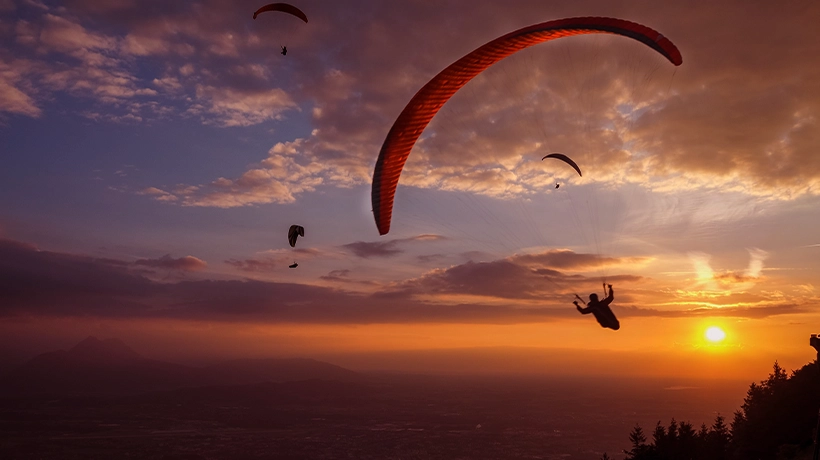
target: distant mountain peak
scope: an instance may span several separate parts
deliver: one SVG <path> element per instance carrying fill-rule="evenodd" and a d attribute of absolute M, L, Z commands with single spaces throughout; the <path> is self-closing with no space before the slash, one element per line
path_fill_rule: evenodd
<path fill-rule="evenodd" d="M 145 358 L 118 339 L 100 339 L 90 335 L 68 351 L 60 350 L 38 355 L 0 379 L 0 395 L 116 395 L 175 389 L 214 386 L 259 384 L 267 382 L 288 382 L 312 380 L 323 381 L 356 381 L 362 378 L 355 372 L 327 363 L 310 359 L 253 359 L 232 361 L 206 367 L 193 367 Z"/>
<path fill-rule="evenodd" d="M 89 336 L 78 343 L 78 344 L 71 348 L 71 350 L 78 348 L 98 346 L 102 341 L 97 338 L 97 337 L 89 335 Z"/>
<path fill-rule="evenodd" d="M 72 357 L 86 360 L 101 361 L 130 361 L 144 359 L 141 355 L 126 345 L 120 339 L 109 339 L 101 340 L 93 336 L 89 336 L 69 350 L 68 354 Z"/>

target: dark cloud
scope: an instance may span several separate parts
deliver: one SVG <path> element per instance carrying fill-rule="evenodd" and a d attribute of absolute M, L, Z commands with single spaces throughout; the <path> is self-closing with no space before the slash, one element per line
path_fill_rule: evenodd
<path fill-rule="evenodd" d="M 167 254 L 158 259 L 141 259 L 134 262 L 135 265 L 161 269 L 176 270 L 190 272 L 202 270 L 207 267 L 207 263 L 204 261 L 193 256 L 187 256 L 175 259 L 169 254 Z"/>
<path fill-rule="evenodd" d="M 327 281 L 348 281 L 351 270 L 347 269 L 341 269 L 339 270 L 333 270 L 326 275 L 320 277 L 320 279 Z"/>
<path fill-rule="evenodd" d="M 343 245 L 342 247 L 347 249 L 357 256 L 362 258 L 379 257 L 391 257 L 402 253 L 404 251 L 396 247 L 400 244 L 401 240 L 390 240 L 392 241 L 380 242 L 365 242 L 361 241 Z"/>
<path fill-rule="evenodd" d="M 571 295 L 578 286 L 591 287 L 600 286 L 597 278 L 571 273 L 566 273 L 551 267 L 579 270 L 585 268 L 594 268 L 601 265 L 601 259 L 607 265 L 641 262 L 647 260 L 642 258 L 604 258 L 591 254 L 579 254 L 569 250 L 552 250 L 539 254 L 517 255 L 504 259 L 486 262 L 477 262 L 471 261 L 444 269 L 434 270 L 418 278 L 400 283 L 390 295 L 449 294 L 460 294 L 509 299 L 528 300 L 546 299 L 561 302 L 562 296 Z M 644 277 L 628 274 L 617 274 L 606 277 L 609 283 L 633 283 L 641 282 Z"/>
<path fill-rule="evenodd" d="M 492 306 L 472 304 L 442 305 L 416 301 L 406 297 L 385 302 L 384 297 L 310 285 L 253 281 L 184 281 L 173 283 L 160 283 L 130 271 L 127 265 L 89 257 L 37 250 L 34 246 L 0 239 L 0 316 L 92 316 L 116 318 L 170 318 L 194 320 L 326 323 L 358 323 L 440 321 L 505 323 L 564 315 L 562 311 L 547 308 L 535 309 L 520 309 L 510 306 Z M 334 274 L 342 279 L 347 273 L 342 271 Z"/>
<path fill-rule="evenodd" d="M 363 293 L 312 285 L 244 280 L 204 280 L 160 283 L 133 271 L 133 265 L 111 260 L 39 250 L 35 246 L 0 239 L 0 317 L 35 316 L 134 318 L 168 318 L 192 320 L 282 322 L 358 324 L 371 323 L 453 322 L 506 324 L 576 317 L 575 311 L 564 306 L 572 297 L 572 289 L 584 284 L 595 285 L 597 281 L 577 275 L 564 275 L 556 271 L 537 272 L 507 260 L 479 263 L 471 262 L 427 274 L 372 293 Z M 675 311 L 616 306 L 616 313 L 628 316 L 730 316 L 758 318 L 808 311 L 803 307 L 765 298 L 745 295 L 728 300 L 753 302 L 754 306 L 699 307 Z M 326 278 L 360 283 L 346 269 L 329 272 Z M 429 300 L 450 295 L 497 300 L 491 304 L 476 301 Z M 624 283 L 638 281 L 629 274 L 613 278 Z"/>
<path fill-rule="evenodd" d="M 132 273 L 121 263 L 112 263 L 108 260 L 39 250 L 35 246 L 0 239 L 0 315 L 27 314 L 36 315 L 41 314 L 58 316 L 65 315 L 84 315 L 120 316 L 123 308 L 134 308 L 135 300 L 150 292 L 161 295 L 166 286 Z"/>
<path fill-rule="evenodd" d="M 417 256 L 417 260 L 422 263 L 430 263 L 439 261 L 446 258 L 447 256 L 443 254 L 431 254 L 427 255 L 423 255 Z"/>
<path fill-rule="evenodd" d="M 435 270 L 419 278 L 403 282 L 393 294 L 409 295 L 430 294 L 457 294 L 510 299 L 526 300 L 544 299 L 555 300 L 568 292 L 567 282 L 587 281 L 584 277 L 573 275 L 566 275 L 560 272 L 551 270 L 534 270 L 505 259 L 488 262 L 469 262 L 444 269 Z"/>
<path fill-rule="evenodd" d="M 342 248 L 349 250 L 355 255 L 362 258 L 381 257 L 390 257 L 395 256 L 404 252 L 399 246 L 408 243 L 420 241 L 433 241 L 446 239 L 443 236 L 426 234 L 408 238 L 396 239 L 387 241 L 367 242 L 360 241 L 343 245 Z"/>
<path fill-rule="evenodd" d="M 639 257 L 621 258 L 608 257 L 595 254 L 579 253 L 566 249 L 557 249 L 538 254 L 515 255 L 511 260 L 517 263 L 528 265 L 536 265 L 545 267 L 569 270 L 580 270 L 627 264 L 643 264 L 648 262 L 652 259 Z"/>
<path fill-rule="evenodd" d="M 252 258 L 243 260 L 235 259 L 228 259 L 223 262 L 245 272 L 266 272 L 290 265 L 296 257 L 302 259 L 306 258 L 309 259 L 318 257 L 322 255 L 320 250 L 313 248 L 296 248 L 283 251 L 268 251 L 269 255 L 257 258 Z"/>
<path fill-rule="evenodd" d="M 339 283 L 350 285 L 369 286 L 367 287 L 381 289 L 382 285 L 374 281 L 358 278 L 351 276 L 352 271 L 348 269 L 341 269 L 339 270 L 333 270 L 326 275 L 320 276 L 321 280 L 330 282 Z"/>
<path fill-rule="evenodd" d="M 250 272 L 261 272 L 270 271 L 281 265 L 281 263 L 273 259 L 247 259 L 245 260 L 229 259 L 225 261 L 225 263 L 243 271 Z"/>

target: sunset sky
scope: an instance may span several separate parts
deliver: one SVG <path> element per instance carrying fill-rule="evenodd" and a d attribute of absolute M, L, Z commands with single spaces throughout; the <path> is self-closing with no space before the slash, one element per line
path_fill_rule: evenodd
<path fill-rule="evenodd" d="M 776 359 L 788 370 L 814 359 L 808 336 L 820 331 L 820 58 L 820 3 L 813 1 L 658 2 L 654 1 L 298 1 L 310 22 L 274 12 L 251 19 L 259 1 L 0 0 L 0 367 L 45 351 L 69 347 L 87 336 L 117 337 L 153 359 L 200 361 L 239 356 L 304 356 L 360 369 L 689 376 L 729 379 L 763 379 Z M 644 44 L 618 36 L 567 37 L 530 48 L 496 64 L 455 94 L 422 134 L 401 177 L 391 231 L 380 237 L 371 214 L 370 185 L 378 152 L 397 115 L 424 84 L 453 61 L 498 36 L 535 23 L 574 16 L 610 16 L 638 22 L 661 32 L 678 46 L 684 62 L 677 68 Z M 606 330 L 571 305 L 575 294 L 601 293 L 603 280 L 614 285 L 619 331 Z M 581 166 L 583 178 L 560 161 L 540 159 L 552 151 L 566 153 Z M 295 248 L 288 247 L 287 230 L 292 223 L 306 227 Z M 704 334 L 712 325 L 724 329 L 727 338 L 712 344 Z"/>

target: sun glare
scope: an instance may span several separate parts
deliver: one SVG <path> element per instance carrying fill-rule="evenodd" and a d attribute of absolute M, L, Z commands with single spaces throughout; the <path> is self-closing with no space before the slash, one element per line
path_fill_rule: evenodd
<path fill-rule="evenodd" d="M 708 328 L 705 333 L 705 337 L 711 342 L 717 343 L 725 339 L 726 335 L 724 331 L 718 327 L 714 326 Z"/>

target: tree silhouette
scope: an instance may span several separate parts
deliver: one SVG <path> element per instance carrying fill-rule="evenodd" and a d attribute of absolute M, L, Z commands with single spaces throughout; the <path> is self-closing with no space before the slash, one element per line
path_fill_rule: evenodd
<path fill-rule="evenodd" d="M 729 446 L 731 439 L 731 434 L 727 425 L 724 423 L 725 419 L 722 415 L 718 415 L 710 429 L 705 434 L 703 441 L 703 454 L 704 458 L 717 459 L 721 459 L 728 458 L 729 450 Z"/>
<path fill-rule="evenodd" d="M 788 457 L 790 451 L 798 452 L 807 448 L 812 443 L 812 433 L 816 420 L 820 399 L 817 394 L 818 382 L 816 365 L 807 365 L 795 372 L 789 377 L 776 361 L 772 373 L 764 380 L 757 384 L 751 384 L 740 410 L 736 412 L 731 427 L 733 438 L 731 446 L 734 459 L 776 459 L 780 451 Z"/>
<path fill-rule="evenodd" d="M 703 423 L 696 432 L 690 422 L 678 422 L 673 418 L 667 428 L 658 422 L 652 433 L 652 442 L 648 444 L 642 428 L 637 424 L 629 434 L 631 449 L 625 452 L 625 460 L 778 460 L 811 458 L 813 435 L 820 405 L 820 378 L 816 363 L 810 363 L 788 376 L 785 370 L 775 361 L 771 374 L 764 380 L 750 385 L 741 408 L 735 412 L 731 427 L 727 426 L 725 418 L 718 414 L 710 428 Z"/>
<path fill-rule="evenodd" d="M 727 460 L 727 448 L 730 437 L 722 416 L 718 415 L 710 429 L 703 423 L 699 431 L 695 431 L 693 425 L 688 422 L 678 422 L 673 418 L 668 427 L 663 427 L 659 421 L 653 432 L 653 440 L 651 444 L 646 444 L 646 438 L 641 427 L 637 424 L 628 437 L 633 447 L 628 451 L 624 451 L 626 460 Z"/>
<path fill-rule="evenodd" d="M 642 458 L 646 457 L 650 448 L 646 443 L 647 439 L 643 432 L 642 428 L 636 424 L 629 436 L 632 447 L 630 451 L 624 451 L 628 458 Z"/>

